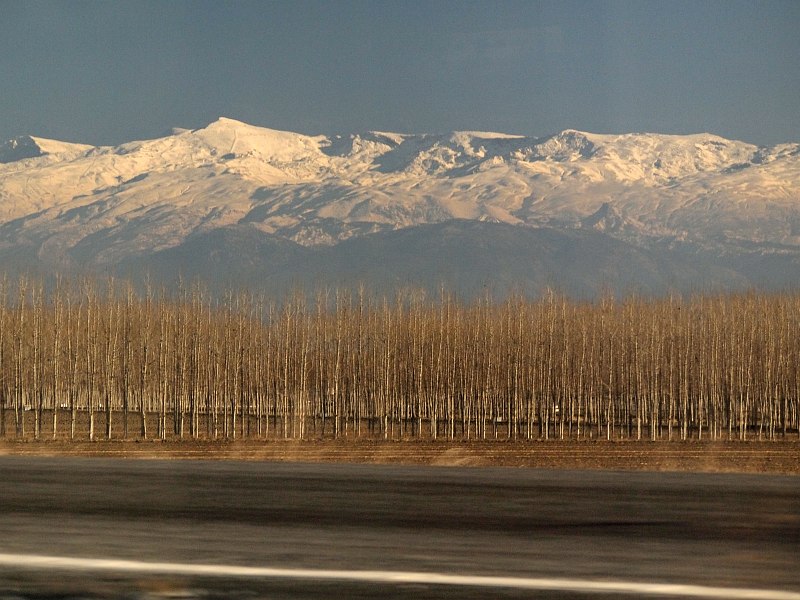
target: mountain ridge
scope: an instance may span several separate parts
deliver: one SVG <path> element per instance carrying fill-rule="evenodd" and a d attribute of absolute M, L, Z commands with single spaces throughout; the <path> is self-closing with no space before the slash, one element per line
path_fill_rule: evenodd
<path fill-rule="evenodd" d="M 30 255 L 46 268 L 108 269 L 184 245 L 195 236 L 245 225 L 269 237 L 309 247 L 333 246 L 365 236 L 388 236 L 393 231 L 461 220 L 502 224 L 534 229 L 591 230 L 646 251 L 676 252 L 705 264 L 738 271 L 746 280 L 757 281 L 751 266 L 780 254 L 782 267 L 770 268 L 778 282 L 782 268 L 787 274 L 786 285 L 793 284 L 794 264 L 800 262 L 800 143 L 762 147 L 709 134 L 673 135 L 643 133 L 597 134 L 570 129 L 543 137 L 473 131 L 427 134 L 376 132 L 313 136 L 265 128 L 224 117 L 195 130 L 178 129 L 160 138 L 97 147 L 24 136 L 0 146 L 0 256 Z"/>

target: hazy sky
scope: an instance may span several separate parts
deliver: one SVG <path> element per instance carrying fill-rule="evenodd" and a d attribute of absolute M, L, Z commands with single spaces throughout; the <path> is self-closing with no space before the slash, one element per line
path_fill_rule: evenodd
<path fill-rule="evenodd" d="M 568 128 L 599 132 L 654 131 L 668 133 L 709 132 L 761 144 L 800 140 L 800 1 L 736 1 L 577 2 L 404 0 L 370 1 L 137 1 L 125 2 L 0 0 L 0 140 L 24 134 L 103 145 L 163 135 L 173 127 L 196 128 L 222 115 L 273 128 L 312 133 L 367 131 L 438 132 L 465 129 L 544 135 Z"/>

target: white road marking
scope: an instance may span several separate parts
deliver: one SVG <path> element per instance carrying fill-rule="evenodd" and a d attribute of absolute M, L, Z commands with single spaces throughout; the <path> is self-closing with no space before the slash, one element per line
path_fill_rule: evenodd
<path fill-rule="evenodd" d="M 0 553 L 0 566 L 29 569 L 54 569 L 58 570 L 123 572 L 144 574 L 243 578 L 270 578 L 339 581 L 392 584 L 428 584 L 432 585 L 519 589 L 608 594 L 629 594 L 694 598 L 715 598 L 737 600 L 800 600 L 800 593 L 787 591 L 624 581 L 603 581 L 576 579 L 456 575 L 422 572 L 314 569 L 153 562 Z"/>

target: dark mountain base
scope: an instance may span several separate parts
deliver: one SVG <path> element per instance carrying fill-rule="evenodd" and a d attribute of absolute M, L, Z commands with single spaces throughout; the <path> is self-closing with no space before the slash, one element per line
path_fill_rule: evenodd
<path fill-rule="evenodd" d="M 392 295 L 400 290 L 413 289 L 437 297 L 443 289 L 466 300 L 488 295 L 497 299 L 516 292 L 533 298 L 551 290 L 577 299 L 593 299 L 609 293 L 619 297 L 630 295 L 657 296 L 673 292 L 704 292 L 747 289 L 750 282 L 733 268 L 683 256 L 675 252 L 642 249 L 595 231 L 533 228 L 494 223 L 458 220 L 357 237 L 332 246 L 304 247 L 245 226 L 223 229 L 191 237 L 183 245 L 118 265 L 116 274 L 138 280 L 146 273 L 153 281 L 169 287 L 198 279 L 214 290 L 245 288 L 279 297 L 297 289 L 309 291 L 327 288 L 357 289 L 361 285 L 378 295 Z"/>

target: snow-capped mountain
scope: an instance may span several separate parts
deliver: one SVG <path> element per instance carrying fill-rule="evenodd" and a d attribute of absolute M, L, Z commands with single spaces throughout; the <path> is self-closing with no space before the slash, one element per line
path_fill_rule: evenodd
<path fill-rule="evenodd" d="M 417 135 L 377 132 L 330 136 L 309 136 L 252 126 L 223 117 L 199 130 L 176 130 L 171 136 L 101 148 L 22 136 L 0 147 L 0 257 L 7 263 L 55 267 L 104 268 L 143 263 L 158 253 L 168 253 L 221 228 L 258 235 L 316 250 L 367 235 L 380 236 L 396 230 L 462 220 L 606 235 L 638 251 L 673 253 L 727 270 L 721 280 L 730 282 L 730 273 L 739 272 L 738 284 L 759 283 L 758 277 L 769 271 L 771 285 L 793 285 L 800 266 L 800 144 L 760 147 L 707 134 L 681 136 L 652 134 L 599 135 L 571 130 L 540 138 L 481 132 Z M 750 267 L 739 267 L 739 257 Z"/>

